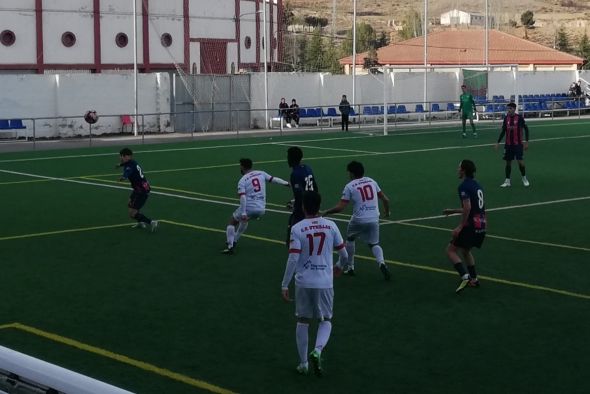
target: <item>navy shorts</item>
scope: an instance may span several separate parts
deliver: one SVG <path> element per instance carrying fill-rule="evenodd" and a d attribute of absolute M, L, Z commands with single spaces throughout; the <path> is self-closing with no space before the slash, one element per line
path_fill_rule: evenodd
<path fill-rule="evenodd" d="M 504 155 L 503 159 L 509 161 L 516 159 L 517 160 L 523 160 L 523 146 L 522 144 L 520 145 L 505 145 L 504 150 Z"/>
<path fill-rule="evenodd" d="M 470 249 L 474 247 L 481 248 L 485 237 L 485 232 L 477 232 L 471 227 L 464 227 L 459 234 L 457 238 L 450 241 L 451 244 L 459 248 L 466 249 Z"/>
<path fill-rule="evenodd" d="M 145 204 L 149 196 L 149 193 L 139 193 L 135 191 L 133 191 L 130 196 L 129 200 L 128 207 L 136 210 L 140 210 Z"/>

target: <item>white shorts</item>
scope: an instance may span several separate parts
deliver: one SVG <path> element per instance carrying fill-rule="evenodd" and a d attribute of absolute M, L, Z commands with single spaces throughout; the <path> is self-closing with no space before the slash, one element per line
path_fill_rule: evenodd
<path fill-rule="evenodd" d="M 314 288 L 302 288 L 295 286 L 295 298 L 296 310 L 295 315 L 300 318 L 306 318 L 311 319 L 316 318 L 322 320 L 327 319 L 331 319 L 333 315 L 333 304 L 334 292 L 333 288 L 320 289 Z"/>
<path fill-rule="evenodd" d="M 379 223 L 377 222 L 362 223 L 350 221 L 348 225 L 347 232 L 347 240 L 352 241 L 356 239 L 357 237 L 367 244 L 374 245 L 379 243 Z"/>
<path fill-rule="evenodd" d="M 265 211 L 264 209 L 260 210 L 259 209 L 255 210 L 248 210 L 247 208 L 246 212 L 247 216 L 248 216 L 249 220 L 253 220 L 258 219 L 264 215 Z M 234 220 L 239 221 L 241 220 L 241 210 L 239 207 L 233 212 L 232 216 Z"/>

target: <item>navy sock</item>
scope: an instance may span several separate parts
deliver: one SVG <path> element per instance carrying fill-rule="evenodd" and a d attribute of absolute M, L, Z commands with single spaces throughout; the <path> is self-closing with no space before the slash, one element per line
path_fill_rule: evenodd
<path fill-rule="evenodd" d="M 511 173 L 511 167 L 510 165 L 506 165 L 505 170 L 506 179 L 510 179 Z"/>
<path fill-rule="evenodd" d="M 476 279 L 477 277 L 476 268 L 475 270 L 475 265 L 468 265 L 467 267 L 469 274 L 472 279 Z"/>
<path fill-rule="evenodd" d="M 465 269 L 462 262 L 457 262 L 459 263 L 454 263 L 454 267 L 457 271 L 462 278 L 466 273 Z"/>
<path fill-rule="evenodd" d="M 142 214 L 138 212 L 134 217 L 138 222 L 142 222 L 145 223 L 150 224 L 152 220 L 148 218 Z"/>

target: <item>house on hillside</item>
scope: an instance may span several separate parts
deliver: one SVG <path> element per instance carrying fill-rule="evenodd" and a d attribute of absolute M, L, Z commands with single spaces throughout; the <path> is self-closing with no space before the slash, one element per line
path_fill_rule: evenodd
<path fill-rule="evenodd" d="M 485 15 L 478 13 L 472 13 L 456 9 L 440 14 L 440 24 L 444 26 L 469 25 L 467 26 L 485 26 Z M 489 26 L 493 25 L 494 20 L 493 16 L 489 16 Z"/>
<path fill-rule="evenodd" d="M 563 70 L 577 70 L 583 63 L 584 59 L 495 30 L 489 30 L 488 48 L 488 66 L 517 65 L 518 70 L 544 71 Z M 485 29 L 472 30 L 444 31 L 428 34 L 427 45 L 427 65 L 435 68 L 439 67 L 448 71 L 453 71 L 464 66 L 485 65 Z M 423 36 L 399 42 L 377 49 L 377 67 L 386 67 L 391 66 L 399 69 L 418 70 L 422 69 L 424 65 L 424 43 Z M 367 70 L 363 68 L 364 59 L 369 55 L 365 52 L 356 55 L 356 74 L 367 74 Z M 352 74 L 352 55 L 339 60 L 346 74 Z"/>

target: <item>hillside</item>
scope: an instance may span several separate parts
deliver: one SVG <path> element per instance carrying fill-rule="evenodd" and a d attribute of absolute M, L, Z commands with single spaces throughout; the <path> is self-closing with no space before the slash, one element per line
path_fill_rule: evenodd
<path fill-rule="evenodd" d="M 535 28 L 527 32 L 530 40 L 553 48 L 557 30 L 564 27 L 568 34 L 570 44 L 574 47 L 586 30 L 590 36 L 590 2 L 586 0 L 518 0 L 518 7 L 514 7 L 515 0 L 488 0 L 491 15 L 495 21 L 492 27 L 520 37 L 524 37 L 524 31 L 520 20 L 521 14 L 527 10 L 534 12 Z M 399 25 L 408 11 L 414 9 L 422 15 L 424 2 L 419 0 L 394 0 L 390 1 L 372 0 L 357 0 L 357 21 L 370 23 L 378 32 L 384 31 L 395 41 L 400 40 L 394 26 Z M 328 30 L 335 29 L 337 35 L 349 29 L 352 23 L 353 0 L 287 0 L 293 9 L 294 15 L 299 17 L 314 16 L 326 18 L 329 22 Z M 446 28 L 437 24 L 442 13 L 455 9 L 483 14 L 485 9 L 485 0 L 428 0 L 428 16 L 431 31 Z M 517 22 L 517 26 L 512 28 L 509 24 L 510 20 Z"/>

